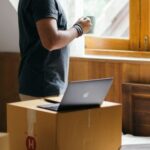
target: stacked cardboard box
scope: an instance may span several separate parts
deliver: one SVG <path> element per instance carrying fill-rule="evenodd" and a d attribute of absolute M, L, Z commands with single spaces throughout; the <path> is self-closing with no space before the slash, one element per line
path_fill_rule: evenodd
<path fill-rule="evenodd" d="M 37 108 L 38 105 L 47 104 L 44 100 L 35 100 L 33 101 L 28 101 L 9 104 L 7 109 L 8 119 L 8 131 L 10 135 L 10 144 L 11 150 L 118 150 L 121 144 L 121 121 L 122 123 L 121 115 L 122 117 L 121 110 L 121 105 L 113 103 L 105 102 L 103 104 L 100 108 L 96 108 L 90 109 L 62 112 L 56 112 Z"/>
<path fill-rule="evenodd" d="M 7 133 L 0 133 L 0 150 L 9 150 L 9 138 Z"/>

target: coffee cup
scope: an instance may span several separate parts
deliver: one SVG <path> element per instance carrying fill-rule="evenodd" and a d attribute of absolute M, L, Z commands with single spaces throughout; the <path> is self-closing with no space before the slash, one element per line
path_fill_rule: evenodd
<path fill-rule="evenodd" d="M 86 34 L 90 34 L 94 33 L 95 24 L 96 20 L 95 21 L 95 16 L 87 16 L 87 19 L 88 17 L 91 21 L 92 25 L 88 33 Z"/>

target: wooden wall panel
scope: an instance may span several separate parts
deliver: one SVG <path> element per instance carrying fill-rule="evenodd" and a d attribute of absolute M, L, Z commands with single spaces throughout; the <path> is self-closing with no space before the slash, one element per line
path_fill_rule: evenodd
<path fill-rule="evenodd" d="M 69 79 L 72 81 L 77 80 L 81 80 L 92 79 L 109 77 L 113 77 L 114 79 L 113 85 L 106 99 L 110 101 L 118 102 L 122 102 L 122 83 L 130 82 L 135 83 L 150 83 L 150 63 L 146 62 L 129 62 L 111 61 L 97 60 L 82 58 L 72 58 L 71 60 L 70 67 L 70 71 L 69 75 L 70 75 Z"/>
<path fill-rule="evenodd" d="M 95 78 L 93 79 L 102 78 L 113 77 L 114 79 L 112 80 L 114 80 L 113 84 L 111 88 L 111 92 L 108 95 L 106 99 L 113 101 L 118 101 L 117 98 L 120 97 L 120 92 L 115 93 L 117 92 L 114 91 L 121 91 L 120 86 L 116 86 L 122 82 L 119 81 L 122 81 L 118 77 L 122 76 L 120 75 L 121 71 L 120 72 L 121 68 L 121 64 L 119 63 L 115 63 L 101 62 L 101 63 L 97 61 L 95 62 L 96 61 L 92 61 L 90 62 L 89 60 L 88 73 L 88 79 L 92 79 Z M 113 99 L 110 98 L 113 97 Z"/>
<path fill-rule="evenodd" d="M 70 81 L 83 80 L 100 78 L 107 77 L 113 77 L 114 81 L 111 89 L 106 99 L 110 101 L 118 102 L 122 102 L 122 83 L 130 82 L 135 83 L 150 83 L 150 63 L 146 62 L 130 62 L 107 60 L 102 60 L 86 58 L 71 58 L 70 61 L 69 79 Z M 0 110 L 4 112 L 0 114 L 0 130 L 4 128 L 4 124 L 2 128 L 2 117 L 5 118 L 6 113 L 5 115 L 6 109 L 5 110 L 6 102 L 18 101 L 19 100 L 18 93 L 18 74 L 19 58 L 19 54 L 17 53 L 0 53 Z M 4 110 L 1 109 L 2 107 Z"/>
<path fill-rule="evenodd" d="M 122 83 L 128 82 L 137 83 L 150 83 L 150 64 L 146 63 L 133 63 L 109 61 L 93 60 L 94 59 L 71 58 L 70 63 L 69 79 L 70 81 L 81 80 L 93 79 L 107 77 L 113 77 L 114 79 L 113 85 L 110 92 L 108 97 L 110 101 L 114 101 L 121 102 L 121 87 Z M 19 58 L 19 54 L 17 53 L 1 53 L 0 56 L 0 84 L 1 82 L 0 91 L 0 99 L 14 99 L 18 100 L 18 74 Z"/>
<path fill-rule="evenodd" d="M 17 53 L 0 53 L 0 99 L 6 99 L 17 98 L 18 88 L 18 83 L 17 85 L 18 77 L 19 60 L 19 54 Z"/>
<path fill-rule="evenodd" d="M 124 79 L 125 80 L 135 83 L 133 82 L 144 83 L 150 83 L 150 71 L 149 67 L 150 69 L 150 64 L 146 64 L 140 63 L 142 64 L 138 63 L 139 64 L 135 63 L 137 64 L 124 64 L 123 71 L 124 69 L 124 76 L 125 74 Z"/>
<path fill-rule="evenodd" d="M 113 86 L 112 84 L 111 90 L 108 95 L 106 99 L 111 101 L 115 101 L 118 102 L 121 95 L 121 76 L 122 64 L 118 63 L 98 62 L 100 61 L 81 60 L 79 59 L 73 59 L 71 60 L 70 69 L 70 80 L 82 80 L 93 79 L 102 78 L 113 77 L 114 79 Z M 82 69 L 82 74 L 80 79 L 80 66 L 82 66 L 82 68 L 86 68 L 87 69 Z M 84 65 L 86 66 L 83 66 Z"/>
<path fill-rule="evenodd" d="M 79 61 L 70 61 L 70 66 L 73 66 L 71 67 L 70 68 L 69 72 L 70 76 L 69 74 L 69 80 L 72 81 L 80 80 L 84 80 L 88 79 L 88 61 L 81 60 Z"/>
<path fill-rule="evenodd" d="M 19 54 L 17 53 L 0 53 L 0 132 L 3 131 L 3 132 L 6 131 L 6 104 L 10 102 L 19 101 L 18 92 L 18 76 L 19 58 Z"/>

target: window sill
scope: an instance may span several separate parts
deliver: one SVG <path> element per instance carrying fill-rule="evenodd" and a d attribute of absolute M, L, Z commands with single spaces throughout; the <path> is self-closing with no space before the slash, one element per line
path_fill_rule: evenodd
<path fill-rule="evenodd" d="M 101 61 L 105 62 L 103 61 L 112 62 L 121 62 L 125 63 L 123 62 L 130 63 L 150 63 L 150 52 L 142 52 L 126 51 L 121 51 L 115 50 L 117 51 L 113 50 L 111 51 L 107 50 L 103 50 L 105 51 L 101 51 L 101 55 L 99 52 L 99 55 L 95 54 L 91 54 L 85 53 L 87 54 L 81 55 L 77 55 L 71 56 L 71 59 L 84 59 L 82 60 L 86 59 L 95 61 Z M 85 51 L 87 52 L 87 50 Z"/>

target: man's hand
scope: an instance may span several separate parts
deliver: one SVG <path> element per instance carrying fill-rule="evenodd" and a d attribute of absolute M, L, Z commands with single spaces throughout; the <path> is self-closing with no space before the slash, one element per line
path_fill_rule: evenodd
<path fill-rule="evenodd" d="M 92 25 L 91 19 L 87 17 L 83 18 L 84 17 L 81 18 L 75 23 L 78 24 L 82 27 L 83 31 L 84 34 L 88 33 Z"/>

